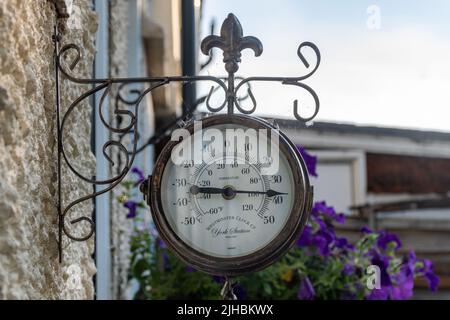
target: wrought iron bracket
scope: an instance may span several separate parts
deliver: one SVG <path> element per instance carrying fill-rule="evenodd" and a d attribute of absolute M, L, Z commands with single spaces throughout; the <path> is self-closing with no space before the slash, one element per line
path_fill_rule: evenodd
<path fill-rule="evenodd" d="M 227 107 L 227 114 L 233 114 L 235 109 L 244 114 L 252 114 L 256 109 L 257 103 L 251 89 L 251 82 L 278 82 L 284 85 L 297 86 L 307 91 L 314 98 L 315 108 L 312 116 L 304 117 L 300 115 L 297 99 L 293 103 L 293 114 L 296 119 L 303 122 L 311 121 L 319 112 L 319 99 L 314 90 L 302 82 L 315 73 L 319 66 L 321 58 L 319 50 L 312 42 L 304 42 L 299 45 L 297 55 L 306 68 L 311 69 L 307 74 L 297 77 L 265 77 L 259 76 L 244 78 L 236 76 L 241 60 L 241 50 L 252 49 L 256 57 L 263 53 L 263 46 L 258 38 L 251 36 L 243 36 L 243 30 L 236 16 L 230 13 L 222 24 L 220 36 L 212 35 L 206 37 L 201 43 L 201 51 L 206 55 L 210 55 L 213 48 L 218 48 L 222 50 L 227 77 L 218 77 L 206 75 L 186 76 L 173 76 L 95 79 L 78 77 L 72 73 L 82 57 L 82 49 L 74 43 L 61 45 L 62 39 L 56 24 L 53 35 L 55 75 L 57 138 L 57 190 L 58 240 L 59 262 L 63 257 L 63 237 L 65 236 L 74 241 L 86 241 L 94 234 L 95 228 L 92 218 L 84 216 L 74 219 L 70 219 L 70 211 L 77 205 L 110 191 L 120 184 L 131 168 L 137 153 L 148 145 L 158 140 L 158 136 L 151 138 L 143 147 L 138 147 L 138 125 L 139 107 L 144 98 L 154 90 L 170 83 L 188 83 L 209 81 L 214 83 L 207 96 L 199 99 L 198 103 L 204 103 L 210 112 L 215 113 Z M 75 168 L 65 150 L 64 133 L 68 118 L 81 103 L 96 93 L 102 93 L 97 110 L 103 125 L 111 132 L 120 135 L 116 141 L 112 138 L 103 144 L 103 155 L 110 164 L 115 165 L 108 152 L 113 147 L 126 159 L 114 176 L 103 180 L 85 176 Z M 106 186 L 103 188 L 66 204 L 62 203 L 62 163 L 81 180 L 96 186 Z M 72 102 L 63 113 L 60 99 L 62 81 L 68 81 L 75 84 L 86 84 L 92 86 Z M 114 103 L 112 109 L 113 117 L 116 121 L 111 121 L 104 116 L 105 98 L 110 95 L 115 85 L 117 90 L 113 98 Z M 218 106 L 212 106 L 210 100 L 214 92 L 223 89 L 226 99 Z M 75 235 L 69 227 L 80 223 L 88 223 L 89 230 L 86 234 Z M 315 53 L 316 59 L 314 67 L 310 68 L 310 64 L 301 51 L 308 46 Z M 252 109 L 245 110 L 240 103 L 246 96 L 252 100 Z M 127 148 L 121 139 L 126 135 L 132 137 L 131 147 Z M 129 84 L 141 84 L 143 89 L 126 89 Z M 244 85 L 248 88 L 244 97 L 237 94 Z M 169 132 L 176 124 L 176 122 L 165 128 L 162 134 Z M 193 109 L 184 115 L 184 119 L 192 117 Z"/>

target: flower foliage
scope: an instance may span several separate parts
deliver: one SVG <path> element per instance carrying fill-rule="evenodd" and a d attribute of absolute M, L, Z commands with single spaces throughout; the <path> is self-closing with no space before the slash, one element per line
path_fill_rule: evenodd
<path fill-rule="evenodd" d="M 137 191 L 137 186 L 145 180 L 143 171 L 136 167 L 132 167 L 131 171 L 135 177 L 135 179 L 128 180 L 122 183 L 123 191 L 121 195 L 117 199 L 127 210 L 126 218 L 133 219 L 137 217 L 138 208 L 145 208 L 145 203 L 142 201 L 136 201 L 135 199 L 139 198 L 140 194 Z"/>
<path fill-rule="evenodd" d="M 408 299 L 412 297 L 414 286 L 414 279 L 422 276 L 426 278 L 432 291 L 436 291 L 439 280 L 433 271 L 431 260 L 417 258 L 412 250 L 405 258 L 399 255 L 402 244 L 399 238 L 395 235 L 386 231 L 374 232 L 365 226 L 361 231 L 362 237 L 354 244 L 350 244 L 346 238 L 337 236 L 334 225 L 345 223 L 344 216 L 336 213 L 332 207 L 327 206 L 325 202 L 319 202 L 314 205 L 309 222 L 302 235 L 297 242 L 298 249 L 294 249 L 290 254 L 295 256 L 304 264 L 297 270 L 300 274 L 300 281 L 298 297 L 304 299 L 311 299 L 311 294 L 320 299 Z M 370 272 L 370 266 L 377 266 L 379 271 L 379 288 L 373 283 L 375 274 Z"/>
<path fill-rule="evenodd" d="M 238 278 L 238 285 L 233 289 L 239 299 L 368 299 L 372 300 L 387 299 L 408 299 L 412 297 L 414 288 L 414 278 L 423 277 L 428 281 L 429 289 L 436 292 L 440 279 L 434 274 L 432 262 L 426 259 L 418 259 L 412 249 L 405 257 L 399 254 L 403 244 L 396 235 L 387 231 L 374 232 L 367 227 L 362 227 L 359 240 L 351 242 L 345 237 L 336 234 L 335 224 L 345 224 L 345 216 L 324 202 L 315 202 L 309 220 L 296 244 L 280 261 L 261 271 Z M 158 236 L 154 226 L 150 223 L 144 224 L 143 216 L 149 212 L 140 209 L 143 205 L 139 203 L 131 204 L 125 192 L 119 199 L 128 210 L 127 217 L 135 219 L 134 235 L 131 240 L 131 255 L 130 278 L 138 280 L 139 286 L 135 299 L 218 299 L 223 279 L 206 275 L 186 265 L 170 252 Z M 298 148 L 307 165 L 310 175 L 316 175 L 316 158 L 310 155 L 302 148 Z M 144 175 L 136 169 L 137 181 L 125 182 L 125 191 L 130 192 Z"/>

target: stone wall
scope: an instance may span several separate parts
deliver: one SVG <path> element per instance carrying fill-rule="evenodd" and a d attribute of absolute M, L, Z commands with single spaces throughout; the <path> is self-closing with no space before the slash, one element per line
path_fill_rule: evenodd
<path fill-rule="evenodd" d="M 75 242 L 64 239 L 64 261 L 61 265 L 58 261 L 56 241 L 57 237 L 56 186 L 55 94 L 52 33 L 55 22 L 55 12 L 52 2 L 43 0 L 28 1 L 18 0 L 0 0 L 0 221 L 0 299 L 91 299 L 94 295 L 92 276 L 96 273 L 92 255 L 94 245 L 93 238 L 87 242 Z M 76 69 L 78 75 L 91 76 L 95 32 L 97 27 L 96 17 L 89 0 L 74 1 L 75 15 L 71 17 L 63 36 L 63 42 L 75 42 L 83 48 L 84 57 Z M 67 153 L 75 166 L 89 176 L 94 172 L 94 158 L 90 151 L 90 106 L 86 102 L 78 107 L 68 121 L 65 142 Z M 92 187 L 79 181 L 74 175 L 64 170 L 64 185 L 65 205 L 70 200 L 93 191 Z M 62 87 L 62 105 L 65 109 L 86 87 L 65 82 Z M 70 217 L 90 215 L 93 209 L 89 201 L 69 212 Z M 84 224 L 80 229 L 74 232 L 86 232 Z M 75 279 L 69 276 L 70 272 L 78 273 Z"/>

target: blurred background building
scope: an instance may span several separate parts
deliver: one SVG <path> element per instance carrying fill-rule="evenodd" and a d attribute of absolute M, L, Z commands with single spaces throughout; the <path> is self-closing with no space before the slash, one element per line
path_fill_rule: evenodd
<path fill-rule="evenodd" d="M 438 294 L 429 294 L 428 290 L 415 290 L 416 298 L 435 298 L 450 299 L 450 133 L 355 125 L 342 123 L 316 122 L 311 126 L 300 126 L 297 121 L 277 119 L 279 126 L 296 144 L 305 147 L 309 152 L 317 157 L 317 178 L 312 178 L 315 201 L 325 201 L 348 216 L 345 225 L 337 225 L 341 233 L 356 241 L 360 235 L 360 231 L 363 226 L 368 226 L 374 230 L 387 230 L 398 235 L 403 243 L 403 252 L 413 248 L 419 257 L 427 258 L 433 261 L 441 280 Z M 424 283 L 418 282 L 418 288 L 424 287 Z"/>

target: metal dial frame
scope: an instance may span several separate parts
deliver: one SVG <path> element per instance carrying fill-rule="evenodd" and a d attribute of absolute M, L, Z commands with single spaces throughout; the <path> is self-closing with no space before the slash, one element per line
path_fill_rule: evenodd
<path fill-rule="evenodd" d="M 164 147 L 157 160 L 149 183 L 145 192 L 147 201 L 151 208 L 153 219 L 160 235 L 163 240 L 180 259 L 197 269 L 212 275 L 225 276 L 235 276 L 245 274 L 263 269 L 276 261 L 290 249 L 302 231 L 311 210 L 313 191 L 310 185 L 306 166 L 302 158 L 291 141 L 281 132 L 277 130 L 268 122 L 258 118 L 234 114 L 236 115 L 215 115 L 202 120 L 202 128 L 223 124 L 235 124 L 255 129 L 272 129 L 272 134 L 279 134 L 279 149 L 285 156 L 290 167 L 295 188 L 293 205 L 286 222 L 278 235 L 262 248 L 250 254 L 238 257 L 226 258 L 212 256 L 198 251 L 183 241 L 172 228 L 163 209 L 161 194 L 162 190 L 161 184 L 165 168 L 170 161 L 171 151 L 181 141 L 169 141 Z M 192 135 L 195 130 L 192 123 L 185 127 Z"/>

